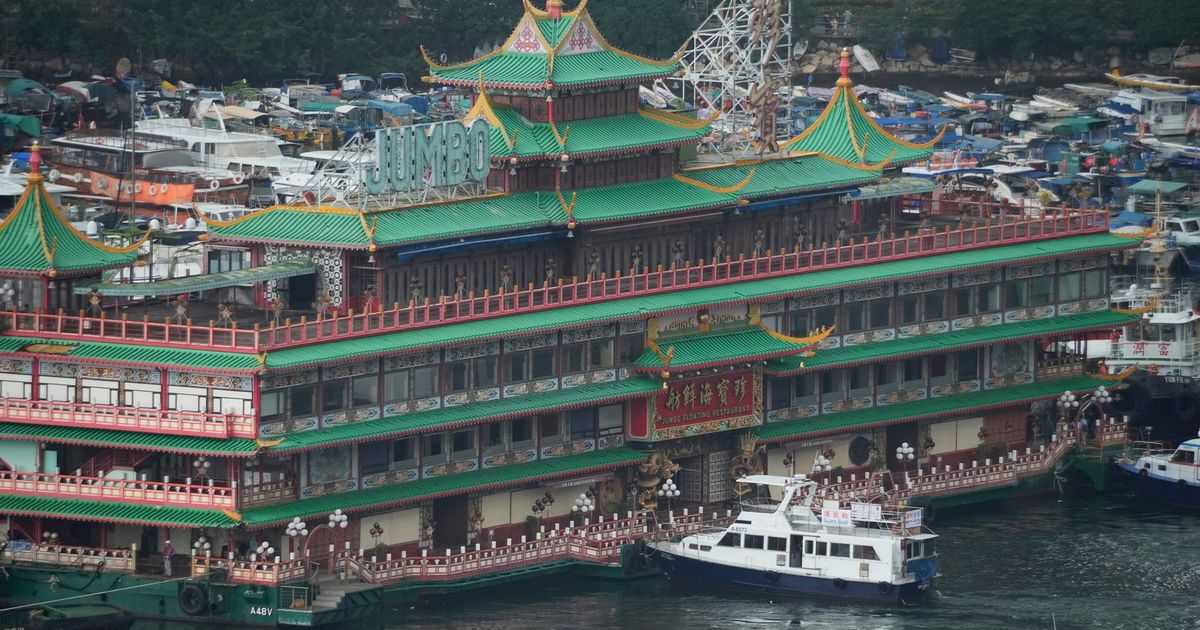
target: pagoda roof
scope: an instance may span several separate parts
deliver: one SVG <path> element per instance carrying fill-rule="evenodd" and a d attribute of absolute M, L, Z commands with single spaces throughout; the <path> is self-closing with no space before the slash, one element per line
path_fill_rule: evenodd
<path fill-rule="evenodd" d="M 680 68 L 678 59 L 654 60 L 618 49 L 605 40 L 582 2 L 573 11 L 561 11 L 556 15 L 536 8 L 525 0 L 525 11 L 509 37 L 496 51 L 460 64 L 442 65 L 435 62 L 421 49 L 430 67 L 430 80 L 437 84 L 476 85 L 482 72 L 484 84 L 489 87 L 541 90 L 549 85 L 559 87 L 575 87 L 648 81 L 673 75 Z"/>
<path fill-rule="evenodd" d="M 45 189 L 42 176 L 33 172 L 29 177 L 26 189 L 10 213 L 0 224 L 0 272 L 4 272 L 53 276 L 62 273 L 69 275 L 81 275 L 96 272 L 102 269 L 129 265 L 136 259 L 138 250 L 149 237 L 149 232 L 138 242 L 123 248 L 112 247 L 89 238 L 74 228 L 61 212 Z"/>
<path fill-rule="evenodd" d="M 869 115 L 854 92 L 852 83 L 848 75 L 848 52 L 843 51 L 843 69 L 830 102 L 814 122 L 800 134 L 783 144 L 782 149 L 814 152 L 832 159 L 854 164 L 888 165 L 895 166 L 926 160 L 932 156 L 933 149 L 945 132 L 945 128 L 933 139 L 924 143 L 916 143 L 899 139 L 877 124 Z"/>
<path fill-rule="evenodd" d="M 817 344 L 831 333 L 830 329 L 807 338 L 793 338 L 774 331 L 760 324 L 727 330 L 704 332 L 672 338 L 647 341 L 647 351 L 633 363 L 637 371 L 647 372 L 665 369 L 700 369 L 736 363 L 802 355 L 811 357 Z"/>
<path fill-rule="evenodd" d="M 493 159 L 502 160 L 515 155 L 518 159 L 557 158 L 565 152 L 572 157 L 584 157 L 615 153 L 635 149 L 649 149 L 698 142 L 708 130 L 710 122 L 646 108 L 637 113 L 577 120 L 564 123 L 546 122 L 532 122 L 512 108 L 492 104 L 482 88 L 475 104 L 464 120 L 484 119 L 488 122 L 491 135 L 491 152 Z"/>
<path fill-rule="evenodd" d="M 227 222 L 206 218 L 211 233 L 216 240 L 329 246 L 350 249 L 397 246 L 479 235 L 564 226 L 570 211 L 581 224 L 614 222 L 732 205 L 744 198 L 777 196 L 815 190 L 848 188 L 878 181 L 879 169 L 846 164 L 809 154 L 770 160 L 757 160 L 687 171 L 668 178 L 584 189 L 576 192 L 529 192 L 491 195 L 453 201 L 402 207 L 371 213 L 345 208 L 302 206 L 273 206 Z"/>

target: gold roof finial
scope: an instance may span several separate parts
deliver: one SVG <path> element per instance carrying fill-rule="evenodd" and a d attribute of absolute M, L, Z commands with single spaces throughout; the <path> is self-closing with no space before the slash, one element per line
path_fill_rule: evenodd
<path fill-rule="evenodd" d="M 836 83 L 836 87 L 850 87 L 852 83 L 849 75 L 851 66 L 850 58 L 850 52 L 848 48 L 843 48 L 840 54 L 839 68 L 841 76 Z"/>

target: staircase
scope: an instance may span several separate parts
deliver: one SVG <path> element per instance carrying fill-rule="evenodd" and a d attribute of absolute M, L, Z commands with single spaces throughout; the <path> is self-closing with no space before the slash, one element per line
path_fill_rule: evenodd
<path fill-rule="evenodd" d="M 108 473 L 117 470 L 135 471 L 138 466 L 155 454 L 153 452 L 111 451 L 106 451 L 97 455 L 83 464 L 79 469 L 81 476 L 94 477 L 98 476 L 100 472 Z"/>
<path fill-rule="evenodd" d="M 311 608 L 314 613 L 337 609 L 348 595 L 360 591 L 375 589 L 379 585 L 358 582 L 357 580 L 348 580 L 344 581 L 338 580 L 336 576 L 326 575 L 319 578 L 314 582 L 319 586 L 319 593 L 312 599 Z"/>

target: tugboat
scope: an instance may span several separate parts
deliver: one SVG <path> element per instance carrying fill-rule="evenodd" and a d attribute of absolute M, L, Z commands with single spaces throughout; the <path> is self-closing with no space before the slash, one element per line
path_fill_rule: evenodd
<path fill-rule="evenodd" d="M 1118 469 L 1132 478 L 1137 494 L 1168 504 L 1190 507 L 1200 507 L 1200 439 L 1193 438 L 1182 443 L 1175 450 L 1143 450 L 1138 456 L 1128 455 L 1118 459 L 1115 463 Z"/>
<path fill-rule="evenodd" d="M 935 594 L 940 564 L 935 549 L 936 535 L 922 529 L 922 509 L 894 507 L 873 503 L 849 503 L 827 499 L 817 506 L 818 484 L 802 475 L 793 476 L 751 475 L 737 481 L 754 487 L 741 502 L 741 511 L 728 528 L 647 543 L 663 571 L 672 579 L 728 587 L 829 598 L 915 604 Z"/>

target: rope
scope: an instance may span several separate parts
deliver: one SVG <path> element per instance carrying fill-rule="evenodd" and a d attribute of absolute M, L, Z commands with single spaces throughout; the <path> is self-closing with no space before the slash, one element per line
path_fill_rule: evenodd
<path fill-rule="evenodd" d="M 142 584 L 93 593 L 62 598 L 30 604 L 23 605 L 0 609 L 0 614 L 12 611 L 43 606 L 56 604 L 62 602 L 98 596 L 106 594 L 155 586 L 166 583 L 178 582 L 192 579 L 192 575 L 144 584 Z"/>

